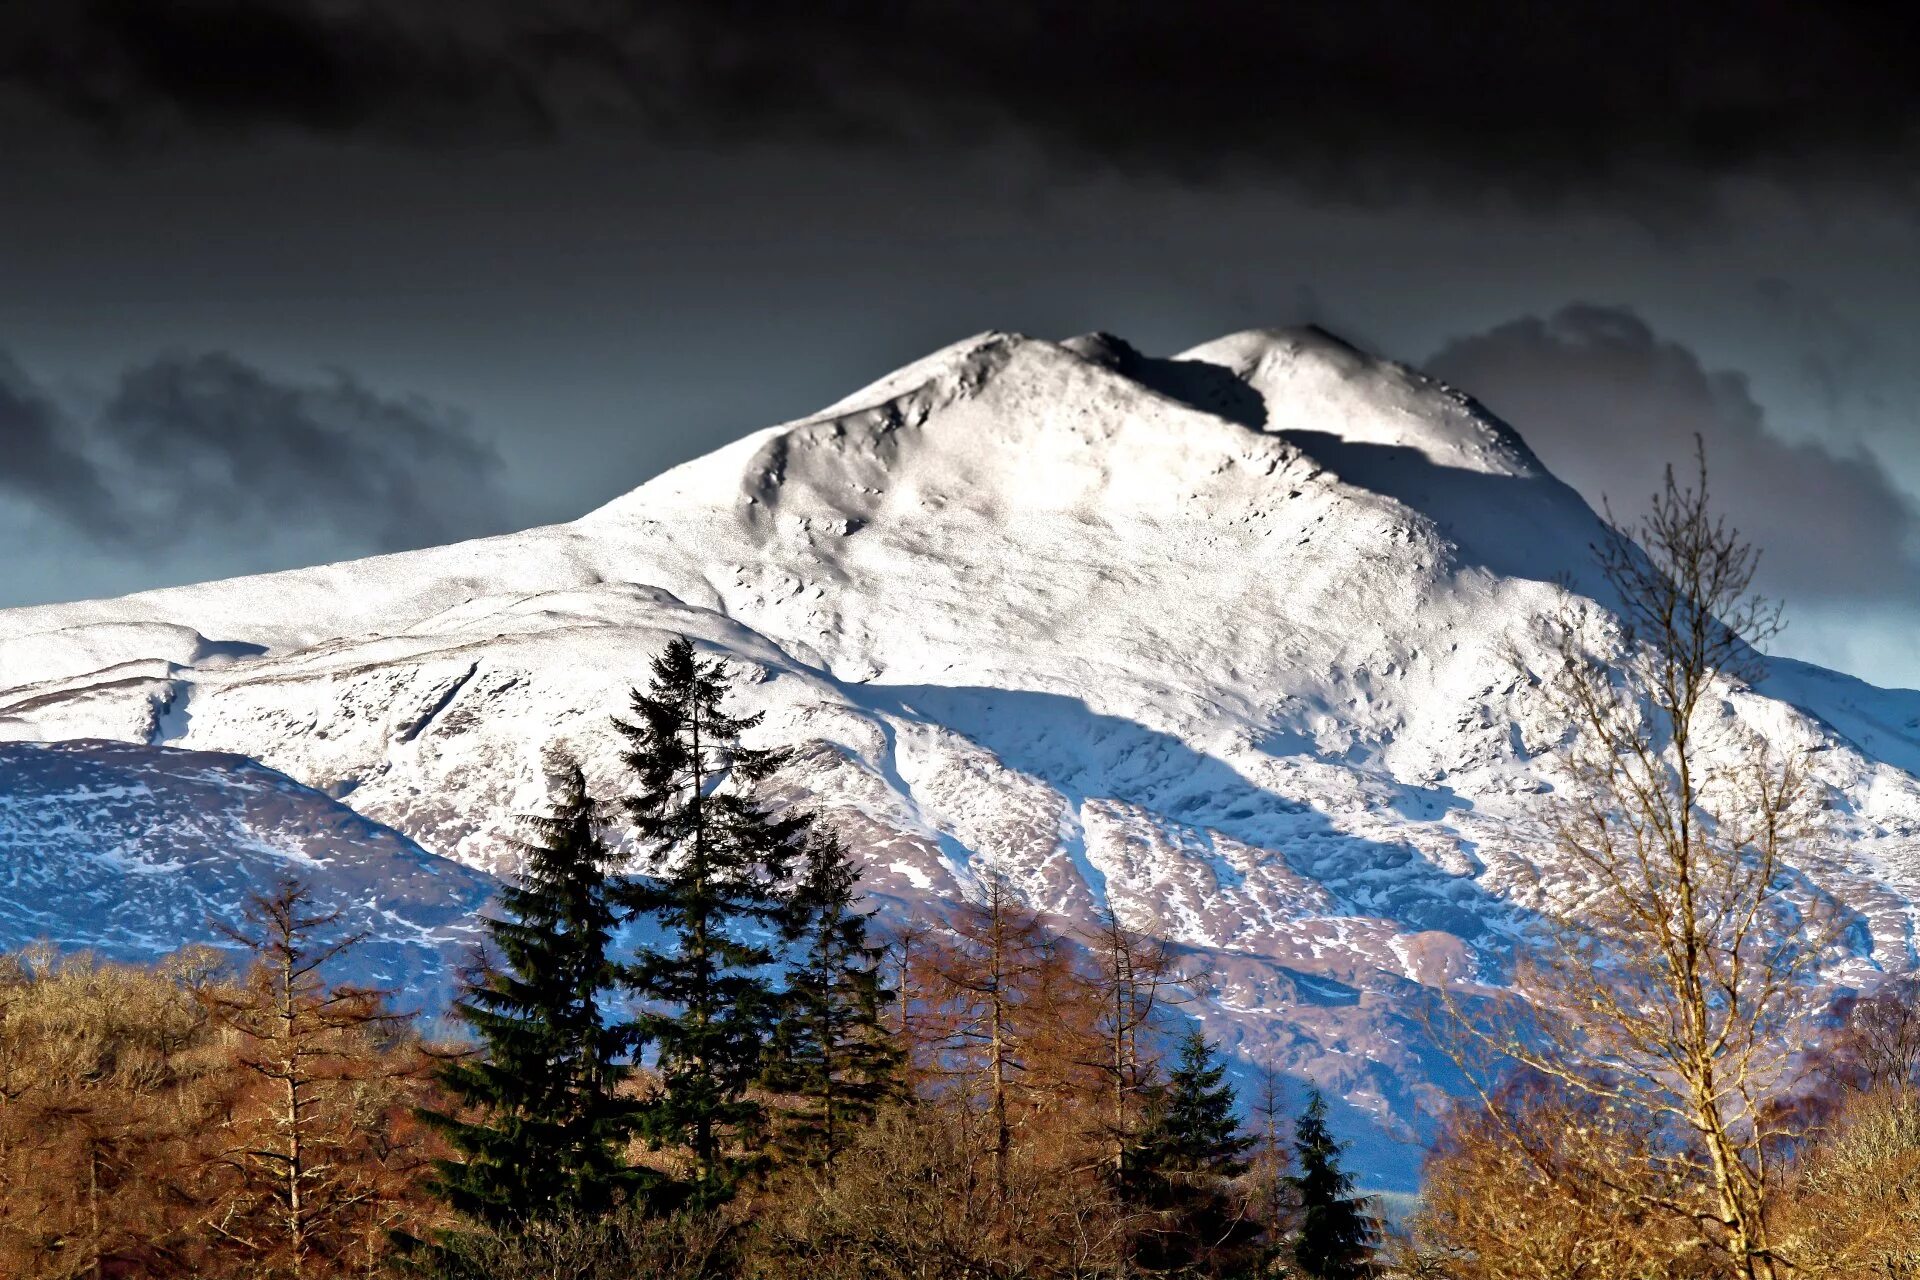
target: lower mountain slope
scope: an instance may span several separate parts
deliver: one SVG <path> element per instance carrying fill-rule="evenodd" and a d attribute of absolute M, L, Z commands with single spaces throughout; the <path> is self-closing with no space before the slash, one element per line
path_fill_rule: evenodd
<path fill-rule="evenodd" d="M 132 744 L 81 740 L 48 744 L 0 743 L 0 949 L 14 950 L 43 942 L 119 960 L 147 961 L 195 942 L 231 947 L 217 925 L 241 926 L 248 896 L 291 874 L 311 887 L 316 912 L 340 911 L 342 930 L 368 935 L 328 976 L 407 992 L 411 1007 L 446 994 L 454 967 L 477 938 L 473 916 L 494 892 L 491 877 L 428 853 L 413 841 L 268 768 L 236 755 Z"/>

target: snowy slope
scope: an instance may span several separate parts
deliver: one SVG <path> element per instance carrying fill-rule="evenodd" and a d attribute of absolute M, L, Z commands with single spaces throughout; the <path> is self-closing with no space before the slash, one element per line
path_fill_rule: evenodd
<path fill-rule="evenodd" d="M 606 791 L 620 787 L 608 721 L 668 635 L 685 634 L 742 662 L 768 739 L 804 747 L 797 780 L 868 860 L 870 881 L 896 911 L 967 892 L 985 868 L 1007 875 L 1035 903 L 1072 920 L 1108 901 L 1131 923 L 1170 934 L 1218 979 L 1201 1012 L 1243 1052 L 1324 1083 L 1389 1132 L 1402 1132 L 1447 1076 L 1409 1012 L 1432 984 L 1496 975 L 1532 897 L 1557 883 L 1536 816 L 1564 735 L 1529 677 L 1547 668 L 1536 619 L 1593 585 L 1585 569 L 1595 516 L 1519 439 L 1463 395 L 1313 330 L 1241 333 L 1164 360 L 1100 334 L 1059 344 L 995 332 L 948 347 L 811 417 L 763 431 L 667 473 L 575 523 L 421 552 L 97 602 L 0 613 L 0 738 L 91 737 L 245 753 L 441 853 L 488 870 L 508 866 L 506 815 L 540 803 L 546 745 L 572 745 Z M 1781 662 L 1758 690 L 1728 689 L 1723 710 L 1781 740 L 1816 746 L 1839 829 L 1802 861 L 1812 881 L 1859 913 L 1855 958 L 1835 978 L 1914 965 L 1912 897 L 1920 876 L 1920 697 Z M 1375 1155 L 1404 1169 L 1412 1153 L 1385 1145 Z"/>
<path fill-rule="evenodd" d="M 414 841 L 245 758 L 200 751 L 84 740 L 55 744 L 0 743 L 0 950 L 44 941 L 117 959 L 148 960 L 194 942 L 230 946 L 215 924 L 242 925 L 248 895 L 292 874 L 311 886 L 315 911 L 341 911 L 343 931 L 367 933 L 367 941 L 333 967 L 329 977 L 405 990 L 413 1001 L 448 989 L 453 969 L 474 942 L 473 914 L 494 890 L 490 877 L 423 851 Z"/>

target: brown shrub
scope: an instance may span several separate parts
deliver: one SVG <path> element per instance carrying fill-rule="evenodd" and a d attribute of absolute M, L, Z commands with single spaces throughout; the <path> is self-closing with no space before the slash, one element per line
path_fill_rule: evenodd
<path fill-rule="evenodd" d="M 1884 1087 L 1845 1099 L 1801 1160 L 1789 1182 L 1783 1234 L 1783 1254 L 1807 1277 L 1874 1277 L 1878 1280 L 1915 1280 L 1920 1277 L 1920 1095 L 1908 1088 Z"/>
<path fill-rule="evenodd" d="M 918 1105 L 886 1113 L 829 1171 L 798 1174 L 767 1207 L 754 1263 L 767 1280 L 806 1280 L 828 1276 L 850 1280 L 983 1280 L 1013 1276 L 1045 1280 L 1114 1275 L 1130 1226 L 1125 1212 L 1100 1179 L 1020 1146 L 1008 1164 L 1004 1199 L 995 1186 L 993 1135 L 973 1132 L 983 1119 L 958 1108 Z"/>
<path fill-rule="evenodd" d="M 440 1280 L 724 1280 L 738 1274 L 740 1226 L 719 1215 L 709 1214 L 653 1220 L 632 1213 L 617 1213 L 604 1219 L 532 1224 L 519 1232 L 462 1234 L 451 1238 L 428 1269 Z"/>
<path fill-rule="evenodd" d="M 1706 1208 L 1705 1189 L 1677 1172 L 1660 1142 L 1635 1112 L 1573 1098 L 1540 1080 L 1510 1082 L 1490 1108 L 1463 1105 L 1454 1112 L 1426 1164 L 1424 1203 L 1411 1224 L 1412 1249 L 1425 1272 L 1463 1280 L 1624 1280 L 1637 1277 L 1705 1277 L 1722 1275 L 1728 1260 L 1702 1235 L 1696 1215 Z"/>

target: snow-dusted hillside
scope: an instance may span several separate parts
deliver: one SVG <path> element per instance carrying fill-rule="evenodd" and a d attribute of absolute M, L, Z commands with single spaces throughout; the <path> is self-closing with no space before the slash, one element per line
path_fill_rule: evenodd
<path fill-rule="evenodd" d="M 1311 330 L 1235 334 L 1172 359 L 1151 359 L 1104 335 L 1059 344 L 993 333 L 945 349 L 808 418 L 760 432 L 664 475 L 574 523 L 434 550 L 105 601 L 0 614 L 0 737 L 94 737 L 245 753 L 466 864 L 501 867 L 508 814 L 540 803 L 546 745 L 571 744 L 601 788 L 620 787 L 607 720 L 668 635 L 682 633 L 741 661 L 768 739 L 804 745 L 799 781 L 868 861 L 871 883 L 899 912 L 928 897 L 966 894 L 985 868 L 1005 873 L 1034 903 L 1072 919 L 1107 901 L 1129 922 L 1187 944 L 1218 981 L 1199 1012 L 1243 1054 L 1316 1079 L 1395 1133 L 1446 1076 L 1409 1012 L 1423 986 L 1494 974 L 1532 895 L 1555 871 L 1535 818 L 1563 734 L 1522 665 L 1545 669 L 1536 619 L 1590 585 L 1593 514 L 1514 434 L 1461 394 Z M 1805 870 L 1860 915 L 1854 970 L 1911 967 L 1920 844 L 1920 697 L 1781 663 L 1759 690 L 1729 689 L 1724 710 L 1781 739 L 1816 746 L 1838 826 L 1833 846 L 1806 852 Z M 1385 1144 L 1373 1156 L 1405 1172 L 1414 1154 Z"/>
<path fill-rule="evenodd" d="M 214 924 L 242 925 L 248 895 L 293 874 L 311 887 L 316 911 L 340 911 L 342 930 L 369 935 L 328 976 L 406 991 L 413 1006 L 449 990 L 452 970 L 477 939 L 472 914 L 493 892 L 492 878 L 426 852 L 407 837 L 250 760 L 225 754 L 113 742 L 77 741 L 54 744 L 0 743 L 0 950 L 44 941 L 117 959 L 148 960 L 197 941 L 230 947 Z"/>

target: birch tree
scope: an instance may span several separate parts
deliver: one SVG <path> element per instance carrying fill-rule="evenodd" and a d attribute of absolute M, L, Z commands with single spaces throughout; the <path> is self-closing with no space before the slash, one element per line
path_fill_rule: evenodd
<path fill-rule="evenodd" d="M 1723 1251 L 1746 1280 L 1773 1280 L 1787 1265 L 1768 1230 L 1781 1134 L 1777 1103 L 1791 1082 L 1796 1032 L 1819 1007 L 1813 975 L 1833 931 L 1818 890 L 1790 888 L 1789 854 L 1810 835 L 1817 809 L 1804 753 L 1772 743 L 1731 714 L 1729 699 L 1765 673 L 1759 647 L 1780 630 L 1779 607 L 1752 592 L 1757 552 L 1711 510 L 1703 452 L 1696 479 L 1683 485 L 1670 470 L 1646 517 L 1628 527 L 1609 516 L 1596 555 L 1603 580 L 1616 596 L 1623 634 L 1610 646 L 1589 617 L 1571 612 L 1552 623 L 1560 669 L 1545 680 L 1554 704 L 1575 726 L 1551 822 L 1562 865 L 1573 871 L 1574 888 L 1542 895 L 1544 948 L 1515 974 L 1524 1016 L 1496 1023 L 1468 1020 L 1476 1036 L 1516 1062 L 1587 1096 L 1644 1117 L 1669 1136 L 1655 1157 L 1671 1163 L 1687 1193 L 1663 1197 L 1662 1207 L 1690 1221 L 1702 1245 Z"/>

